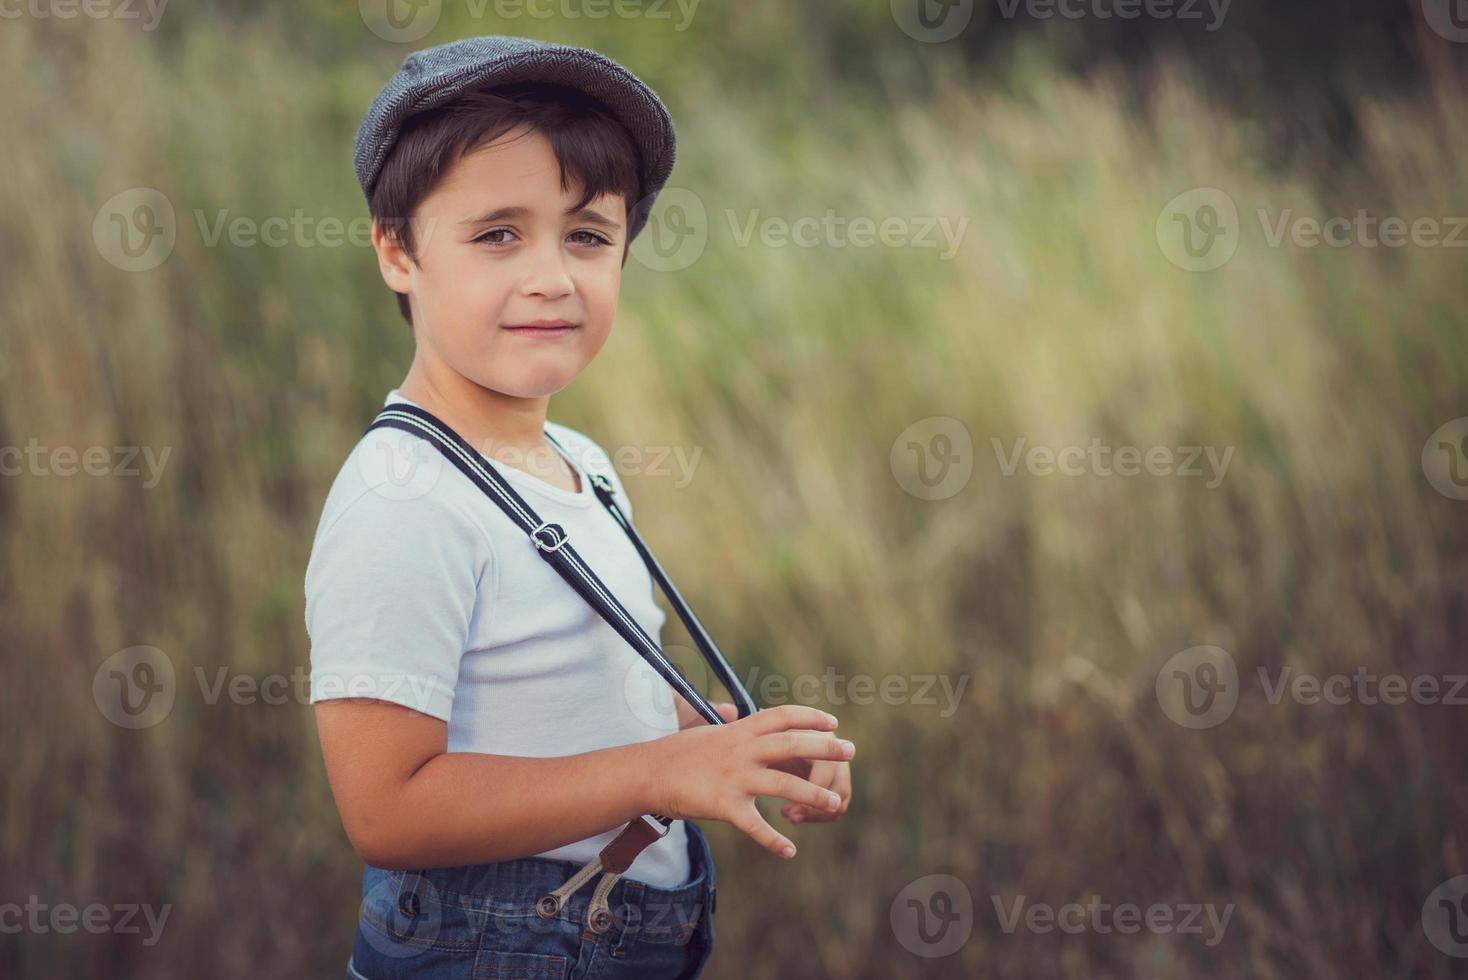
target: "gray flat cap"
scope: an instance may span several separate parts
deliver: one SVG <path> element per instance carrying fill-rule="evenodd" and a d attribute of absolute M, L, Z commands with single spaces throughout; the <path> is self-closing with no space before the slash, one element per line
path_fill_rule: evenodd
<path fill-rule="evenodd" d="M 538 81 L 574 87 L 600 100 L 629 132 L 641 156 L 642 198 L 629 206 L 629 244 L 644 227 L 656 197 L 674 168 L 676 144 L 672 119 L 658 96 L 632 73 L 613 60 L 592 50 L 513 36 L 490 35 L 466 38 L 410 53 L 370 106 L 356 136 L 354 160 L 357 178 L 369 200 L 383 164 L 397 140 L 407 117 L 443 105 L 464 91 L 515 82 Z"/>

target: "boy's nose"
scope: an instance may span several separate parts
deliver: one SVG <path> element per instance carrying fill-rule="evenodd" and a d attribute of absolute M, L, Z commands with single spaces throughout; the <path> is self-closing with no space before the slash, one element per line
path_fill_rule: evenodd
<path fill-rule="evenodd" d="M 557 242 L 530 249 L 527 255 L 528 267 L 525 271 L 521 289 L 524 294 L 556 298 L 574 292 L 574 283 L 569 272 L 566 256 Z"/>

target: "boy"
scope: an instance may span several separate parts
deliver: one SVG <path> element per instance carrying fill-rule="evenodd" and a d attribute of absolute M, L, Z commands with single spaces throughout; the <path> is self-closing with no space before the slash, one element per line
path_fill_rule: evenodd
<path fill-rule="evenodd" d="M 809 706 L 786 705 L 738 719 L 732 703 L 717 706 L 725 724 L 710 725 L 677 693 L 629 681 L 641 658 L 539 554 L 520 528 L 432 444 L 403 432 L 376 429 L 354 447 L 325 503 L 306 576 L 306 621 L 312 644 L 312 697 L 332 792 L 351 843 L 365 864 L 361 917 L 347 975 L 377 979 L 401 976 L 697 976 L 711 952 L 715 878 L 707 842 L 692 818 L 727 820 L 779 855 L 793 857 L 794 845 L 761 817 L 755 796 L 782 796 L 791 821 L 835 819 L 849 801 L 851 745 L 832 736 L 836 718 Z M 357 134 L 356 169 L 371 211 L 378 267 L 415 336 L 414 361 L 386 403 L 426 411 L 454 431 L 570 542 L 652 639 L 666 618 L 653 599 L 651 578 L 629 538 L 593 493 L 591 473 L 602 473 L 624 515 L 632 512 L 619 478 L 591 438 L 546 419 L 548 400 L 589 364 L 610 335 L 627 251 L 673 167 L 673 125 L 657 96 L 626 69 L 592 51 L 510 37 L 477 37 L 413 53 L 375 100 Z M 589 900 L 580 888 L 625 841 L 622 874 L 607 871 Z M 661 837 L 646 835 L 649 812 L 673 818 Z"/>

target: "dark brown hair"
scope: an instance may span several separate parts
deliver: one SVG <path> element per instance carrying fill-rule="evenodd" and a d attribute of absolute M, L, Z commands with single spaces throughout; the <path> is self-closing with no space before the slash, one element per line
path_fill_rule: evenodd
<path fill-rule="evenodd" d="M 396 238 L 412 261 L 418 262 L 413 215 L 456 160 L 525 125 L 546 137 L 559 164 L 563 191 L 579 186 L 583 191 L 574 208 L 584 207 L 603 193 L 621 194 L 628 209 L 641 198 L 641 162 L 633 138 L 600 101 L 574 88 L 538 82 L 523 82 L 464 93 L 445 105 L 409 118 L 383 166 L 369 201 L 369 212 L 388 234 Z M 408 294 L 396 293 L 400 313 L 411 327 L 412 319 Z M 628 255 L 624 240 L 623 265 Z"/>

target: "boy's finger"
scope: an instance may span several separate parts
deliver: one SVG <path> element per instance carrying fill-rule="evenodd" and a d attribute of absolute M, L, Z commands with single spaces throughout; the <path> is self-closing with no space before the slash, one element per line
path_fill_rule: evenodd
<path fill-rule="evenodd" d="M 765 735 L 756 740 L 755 759 L 765 763 L 779 762 L 790 759 L 829 760 L 844 761 L 854 756 L 854 745 L 827 732 L 794 731 L 786 730 Z"/>
<path fill-rule="evenodd" d="M 801 778 L 774 770 L 766 770 L 753 785 L 754 791 L 759 795 L 778 797 L 796 804 L 803 804 L 814 809 L 827 809 L 834 812 L 839 803 L 839 798 L 829 790 Z"/>
<path fill-rule="evenodd" d="M 838 818 L 839 811 L 822 810 L 801 804 L 791 804 L 786 817 L 793 824 L 828 822 L 832 822 Z"/>
<path fill-rule="evenodd" d="M 731 822 L 740 830 L 747 834 L 762 846 L 779 856 L 789 858 L 795 855 L 795 845 L 786 837 L 778 832 L 762 817 L 752 799 L 739 811 Z"/>
<path fill-rule="evenodd" d="M 831 731 L 837 724 L 835 716 L 817 708 L 796 704 L 785 704 L 759 711 L 743 720 L 743 724 L 752 725 L 757 733 L 770 733 L 791 729 L 807 729 L 819 731 Z"/>
<path fill-rule="evenodd" d="M 837 771 L 835 783 L 831 788 L 838 793 L 842 801 L 837 811 L 837 816 L 843 815 L 847 811 L 852 795 L 852 779 L 850 766 L 839 766 Z"/>

